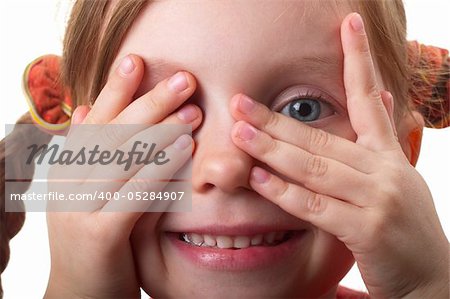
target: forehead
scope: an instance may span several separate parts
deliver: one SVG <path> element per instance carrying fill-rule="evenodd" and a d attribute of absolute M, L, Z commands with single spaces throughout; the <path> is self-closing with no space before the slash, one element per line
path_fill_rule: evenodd
<path fill-rule="evenodd" d="M 346 4 L 332 0 L 324 1 L 314 0 L 203 0 L 164 0 L 160 1 L 151 1 L 134 23 L 122 44 L 117 60 L 130 52 L 142 57 L 146 63 L 158 62 L 164 67 L 163 61 L 168 60 L 178 66 L 195 74 L 205 74 L 210 71 L 226 67 L 235 71 L 242 71 L 250 69 L 255 72 L 259 71 L 258 66 L 276 64 L 284 60 L 304 56 L 316 56 L 342 59 L 342 53 L 339 36 L 340 23 L 346 12 L 351 12 Z M 212 81 L 215 75 L 209 72 L 208 77 Z M 167 71 L 174 73 L 176 69 L 172 70 L 168 66 Z M 150 76 L 158 76 L 150 71 Z"/>

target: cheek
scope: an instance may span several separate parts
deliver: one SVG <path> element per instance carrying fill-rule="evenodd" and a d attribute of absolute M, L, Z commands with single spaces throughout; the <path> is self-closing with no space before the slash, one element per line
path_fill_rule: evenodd
<path fill-rule="evenodd" d="M 164 258 L 160 242 L 160 234 L 156 228 L 156 225 L 162 214 L 160 213 L 145 213 L 136 224 L 131 235 L 131 244 L 135 261 L 136 272 L 142 288 L 148 292 L 152 289 L 151 297 L 161 297 L 162 294 L 157 291 L 165 288 L 159 288 L 154 286 L 163 286 L 167 284 L 165 275 Z"/>
<path fill-rule="evenodd" d="M 331 286 L 337 285 L 351 268 L 354 263 L 354 259 L 353 256 L 348 248 L 334 236 L 320 230 L 316 230 L 314 238 L 315 238 L 313 247 L 311 253 L 311 273 L 316 276 L 314 277 L 321 278 L 316 280 L 317 286 L 322 289 L 327 289 Z"/>

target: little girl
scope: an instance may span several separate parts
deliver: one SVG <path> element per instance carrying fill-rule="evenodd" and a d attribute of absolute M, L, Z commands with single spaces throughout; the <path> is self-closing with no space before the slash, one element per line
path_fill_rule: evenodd
<path fill-rule="evenodd" d="M 423 69 L 444 67 L 445 51 L 436 51 L 425 59 L 421 54 L 431 50 L 416 44 L 407 45 L 404 12 L 401 0 L 359 1 L 177 1 L 88 1 L 78 0 L 74 5 L 64 41 L 64 51 L 60 66 L 52 57 L 40 60 L 47 75 L 62 74 L 63 85 L 53 90 L 52 103 L 45 102 L 47 94 L 29 90 L 34 120 L 47 132 L 62 132 L 66 124 L 187 124 L 192 126 L 193 134 L 170 139 L 181 155 L 187 155 L 191 142 L 196 146 L 192 156 L 192 213 L 105 212 L 111 203 L 87 213 L 48 213 L 48 224 L 51 254 L 51 272 L 45 298 L 138 298 L 140 286 L 153 298 L 367 298 L 448 298 L 448 242 L 437 217 L 428 187 L 413 167 L 418 159 L 423 126 L 448 127 L 448 67 L 444 74 L 424 75 Z M 369 294 L 359 293 L 337 286 L 356 260 Z M 154 173 L 159 170 L 148 166 L 139 170 L 133 178 L 139 177 L 139 172 Z M 133 190 L 134 184 L 123 181 L 120 190 Z M 80 183 L 79 192 L 87 188 Z M 9 237 L 18 231 L 10 229 Z M 68 142 L 75 137 L 69 133 Z"/>

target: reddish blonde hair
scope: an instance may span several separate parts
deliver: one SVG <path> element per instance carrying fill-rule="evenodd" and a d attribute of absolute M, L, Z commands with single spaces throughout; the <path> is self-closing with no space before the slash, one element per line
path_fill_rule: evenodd
<path fill-rule="evenodd" d="M 151 0 L 96 1 L 84 0 L 78 0 L 74 5 L 65 36 L 63 47 L 62 79 L 72 92 L 72 97 L 77 104 L 85 104 L 94 102 L 106 82 L 108 73 L 116 54 L 127 31 L 140 12 Z M 366 23 L 367 33 L 371 43 L 372 54 L 382 72 L 383 80 L 396 99 L 397 117 L 401 115 L 409 105 L 410 100 L 408 94 L 411 71 L 408 67 L 407 60 L 406 19 L 402 0 L 370 0 L 366 1 L 350 0 L 351 7 L 362 15 Z M 103 34 L 98 35 L 98 28 L 104 28 Z M 108 7 L 108 3 L 116 3 L 113 7 Z M 336 1 L 335 6 L 340 5 Z"/>
<path fill-rule="evenodd" d="M 108 72 L 126 33 L 142 10 L 149 4 L 151 0 L 92 1 L 88 0 L 78 0 L 74 5 L 65 35 L 61 79 L 70 90 L 75 103 L 82 104 L 93 103 L 106 83 Z M 374 61 L 382 72 L 382 78 L 387 90 L 393 94 L 395 101 L 395 107 L 394 116 L 397 124 L 407 112 L 415 109 L 413 97 L 419 94 L 417 86 L 425 87 L 417 82 L 422 81 L 424 69 L 419 69 L 417 65 L 409 65 L 408 54 L 408 43 L 406 39 L 407 24 L 403 0 L 348 0 L 350 7 L 361 14 L 365 20 L 367 33 Z M 331 1 L 323 1 L 312 2 L 312 8 L 323 9 L 323 5 L 334 3 L 334 9 L 338 11 L 340 6 L 339 0 Z M 103 28 L 102 33 L 98 35 L 98 28 Z M 433 126 L 427 120 L 425 115 L 426 125 Z M 423 104 L 433 106 L 432 102 L 428 102 Z M 441 99 L 430 99 L 437 102 Z M 433 86 L 425 86 L 431 90 Z"/>

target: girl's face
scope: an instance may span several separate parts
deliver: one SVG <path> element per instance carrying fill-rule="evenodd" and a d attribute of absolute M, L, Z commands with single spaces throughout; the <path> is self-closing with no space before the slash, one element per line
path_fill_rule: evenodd
<path fill-rule="evenodd" d="M 127 35 L 115 62 L 130 52 L 141 56 L 146 64 L 146 73 L 136 96 L 140 96 L 152 89 L 158 82 L 180 70 L 190 71 L 197 79 L 198 89 L 190 101 L 200 106 L 205 114 L 202 126 L 194 132 L 196 150 L 193 159 L 193 204 L 192 213 L 146 213 L 136 225 L 132 240 L 138 270 L 144 289 L 154 297 L 236 297 L 305 297 L 316 296 L 333 297 L 337 284 L 353 264 L 352 254 L 336 238 L 288 214 L 253 191 L 247 183 L 251 166 L 261 164 L 236 147 L 229 136 L 235 121 L 229 111 L 229 100 L 238 93 L 244 93 L 277 111 L 300 120 L 309 119 L 311 125 L 351 140 L 356 138 L 347 116 L 345 94 L 342 76 L 343 57 L 339 32 L 342 18 L 352 10 L 342 2 L 338 9 L 331 1 L 320 4 L 316 1 L 257 1 L 253 0 L 203 1 L 154 1 L 144 10 Z M 210 235 L 220 243 L 234 241 L 234 246 L 247 246 L 250 238 L 259 245 L 237 250 L 193 246 L 177 238 L 180 233 Z M 303 116 L 289 114 L 288 104 L 298 97 L 306 97 Z M 270 245 L 273 232 L 278 232 L 276 238 L 281 239 Z"/>

